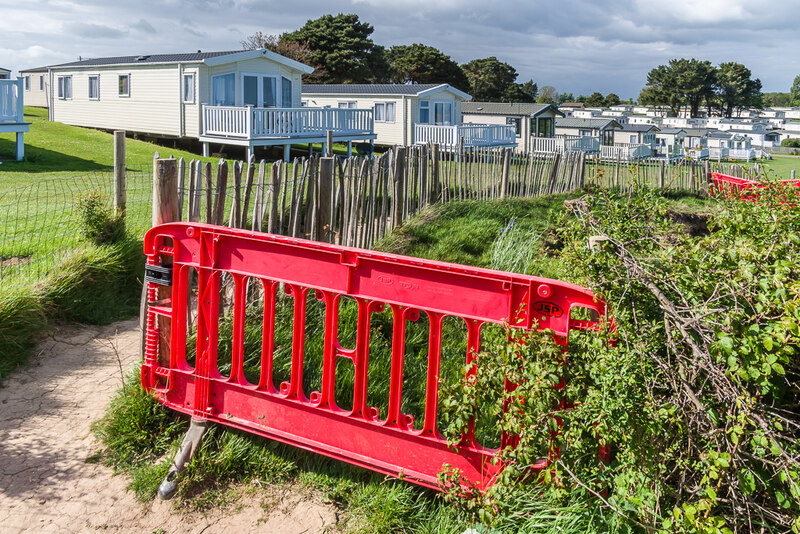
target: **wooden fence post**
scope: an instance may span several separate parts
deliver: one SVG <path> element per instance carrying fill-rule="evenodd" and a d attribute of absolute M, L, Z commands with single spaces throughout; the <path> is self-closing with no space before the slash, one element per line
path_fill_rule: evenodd
<path fill-rule="evenodd" d="M 333 157 L 333 130 L 327 130 L 326 135 L 326 146 L 325 157 Z"/>
<path fill-rule="evenodd" d="M 504 149 L 503 152 L 502 168 L 501 183 L 500 194 L 500 198 L 503 199 L 507 196 L 508 192 L 509 176 L 510 171 L 511 149 Z"/>
<path fill-rule="evenodd" d="M 404 210 L 405 184 L 405 147 L 399 146 L 395 148 L 395 157 L 393 175 L 393 190 L 392 194 L 393 198 L 394 208 L 392 219 L 393 229 L 402 224 L 402 218 Z"/>
<path fill-rule="evenodd" d="M 177 189 L 178 181 L 177 160 L 171 159 L 154 159 L 152 222 L 153 226 L 178 221 L 178 193 Z M 169 366 L 171 334 L 171 320 L 167 317 L 158 316 L 157 325 L 159 336 L 158 364 L 164 367 Z M 171 287 L 163 286 L 158 286 L 156 300 L 171 298 Z M 162 256 L 161 265 L 165 267 L 172 267 L 172 259 L 168 256 Z"/>
<path fill-rule="evenodd" d="M 659 186 L 661 190 L 664 190 L 666 185 L 666 166 L 665 161 L 659 161 Z"/>
<path fill-rule="evenodd" d="M 114 166 L 114 192 L 113 206 L 115 214 L 124 218 L 126 207 L 126 160 L 125 137 L 125 131 L 114 131 L 114 142 L 113 146 Z"/>
<path fill-rule="evenodd" d="M 153 226 L 178 220 L 177 160 L 173 159 L 157 159 L 154 161 L 153 194 L 152 221 Z"/>
<path fill-rule="evenodd" d="M 325 157 L 320 159 L 318 192 L 315 200 L 317 204 L 317 215 L 316 219 L 317 231 L 317 236 L 320 241 L 334 243 L 334 235 L 333 228 L 329 227 L 331 214 L 331 206 L 334 174 L 335 158 L 331 157 Z"/>
<path fill-rule="evenodd" d="M 431 147 L 431 163 L 432 167 L 431 172 L 431 177 L 429 203 L 433 203 L 437 202 L 439 198 L 441 185 L 440 184 L 440 158 L 439 145 L 434 143 Z"/>

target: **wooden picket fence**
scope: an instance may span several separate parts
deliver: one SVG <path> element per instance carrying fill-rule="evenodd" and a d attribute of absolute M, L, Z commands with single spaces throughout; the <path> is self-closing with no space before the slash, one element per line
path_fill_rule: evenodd
<path fill-rule="evenodd" d="M 177 173 L 178 219 L 244 228 L 364 248 L 368 248 L 430 204 L 470 199 L 490 200 L 508 197 L 535 197 L 595 186 L 625 188 L 634 184 L 665 189 L 701 192 L 706 190 L 708 173 L 713 171 L 740 176 L 752 176 L 752 169 L 734 164 L 686 161 L 672 164 L 663 161 L 607 162 L 591 159 L 584 153 L 541 155 L 518 154 L 509 149 L 486 149 L 457 152 L 442 150 L 436 145 L 395 148 L 375 157 L 322 157 L 315 155 L 290 162 L 236 162 L 231 167 L 222 159 L 216 167 L 199 161 L 171 160 Z M 154 203 L 162 201 L 154 196 Z"/>

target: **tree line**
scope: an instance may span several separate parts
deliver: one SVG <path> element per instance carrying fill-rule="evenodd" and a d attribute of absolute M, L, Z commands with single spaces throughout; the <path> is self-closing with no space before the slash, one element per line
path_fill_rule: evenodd
<path fill-rule="evenodd" d="M 346 84 L 363 83 L 447 83 L 472 95 L 474 101 L 562 103 L 574 101 L 584 103 L 588 107 L 610 107 L 624 102 L 617 94 L 594 92 L 588 96 L 557 92 L 555 87 L 547 85 L 540 87 L 532 80 L 519 83 L 516 68 L 494 56 L 474 59 L 460 65 L 448 55 L 434 47 L 420 43 L 384 47 L 372 41 L 373 25 L 358 19 L 358 14 L 328 14 L 307 22 L 297 30 L 276 35 L 256 32 L 241 42 L 245 49 L 265 48 L 314 67 L 316 71 L 304 77 L 304 83 Z M 651 70 L 638 99 L 638 104 L 666 108 L 676 115 L 684 108 L 688 108 L 692 117 L 697 116 L 702 108 L 729 117 L 742 109 L 767 105 L 800 106 L 800 75 L 795 79 L 790 93 L 775 93 L 763 94 L 761 80 L 753 78 L 751 70 L 738 62 L 724 62 L 715 67 L 710 61 L 682 58 L 672 60 Z"/>
<path fill-rule="evenodd" d="M 800 75 L 795 77 L 789 92 L 778 92 L 764 93 L 764 99 L 765 105 L 776 107 L 800 107 Z"/>
<path fill-rule="evenodd" d="M 667 65 L 661 65 L 651 70 L 647 76 L 647 83 L 640 93 L 639 104 L 669 108 L 676 116 L 682 108 L 688 108 L 692 117 L 698 116 L 701 107 L 705 107 L 709 114 L 719 113 L 726 117 L 730 117 L 739 110 L 752 107 L 761 108 L 764 104 L 761 91 L 762 85 L 760 79 L 752 79 L 752 71 L 739 62 L 725 62 L 715 67 L 708 61 L 682 58 L 670 60 Z"/>
<path fill-rule="evenodd" d="M 532 79 L 522 83 L 517 82 L 518 74 L 514 67 L 494 56 L 472 60 L 460 65 L 449 56 L 434 47 L 419 43 L 393 46 L 387 49 L 372 40 L 373 26 L 360 20 L 357 14 L 328 14 L 314 20 L 309 20 L 298 30 L 277 35 L 270 35 L 257 32 L 245 38 L 242 44 L 245 49 L 267 48 L 282 55 L 314 67 L 315 72 L 303 78 L 306 83 L 344 84 L 365 83 L 447 83 L 472 95 L 475 101 L 535 102 L 539 91 Z"/>

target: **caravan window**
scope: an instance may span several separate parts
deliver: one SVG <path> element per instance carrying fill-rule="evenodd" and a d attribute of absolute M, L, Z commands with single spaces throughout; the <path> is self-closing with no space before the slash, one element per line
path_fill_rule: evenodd
<path fill-rule="evenodd" d="M 235 74 L 232 73 L 212 77 L 212 91 L 211 104 L 217 106 L 235 106 Z"/>
<path fill-rule="evenodd" d="M 72 99 L 72 76 L 59 76 L 57 80 L 58 82 L 58 90 L 57 94 L 59 99 Z"/>
<path fill-rule="evenodd" d="M 281 107 L 292 107 L 292 83 L 290 79 L 283 77 L 281 79 L 282 88 L 281 86 Z"/>
<path fill-rule="evenodd" d="M 119 75 L 118 82 L 118 92 L 119 96 L 123 96 L 128 97 L 130 96 L 130 74 L 126 74 L 124 75 Z"/>
<path fill-rule="evenodd" d="M 88 78 L 88 98 L 91 100 L 99 100 L 99 75 L 90 75 Z"/>
<path fill-rule="evenodd" d="M 193 73 L 189 74 L 184 74 L 183 77 L 183 99 L 182 99 L 184 103 L 195 103 L 195 77 Z"/>

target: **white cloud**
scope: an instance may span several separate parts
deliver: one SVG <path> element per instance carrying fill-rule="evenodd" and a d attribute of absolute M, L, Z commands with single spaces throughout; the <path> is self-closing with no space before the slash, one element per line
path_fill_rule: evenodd
<path fill-rule="evenodd" d="M 624 97 L 637 96 L 650 69 L 675 57 L 695 57 L 716 63 L 733 60 L 746 64 L 764 83 L 765 90 L 787 90 L 794 76 L 800 73 L 800 61 L 794 51 L 800 48 L 796 25 L 800 17 L 800 0 L 771 0 L 767 9 L 758 0 L 560 0 L 554 3 L 535 0 L 429 0 L 293 0 L 287 3 L 276 0 L 139 0 L 135 3 L 104 0 L 28 0 L 13 4 L 8 0 L 0 0 L 3 5 L 3 66 L 17 69 L 72 60 L 80 55 L 92 57 L 201 50 L 240 49 L 240 41 L 257 30 L 270 34 L 291 31 L 326 13 L 356 13 L 375 28 L 373 39 L 384 46 L 417 42 L 435 46 L 461 63 L 480 57 L 495 56 L 517 68 L 521 82 L 530 79 L 574 94 L 612 91 Z"/>

